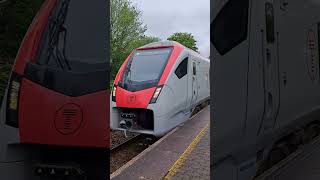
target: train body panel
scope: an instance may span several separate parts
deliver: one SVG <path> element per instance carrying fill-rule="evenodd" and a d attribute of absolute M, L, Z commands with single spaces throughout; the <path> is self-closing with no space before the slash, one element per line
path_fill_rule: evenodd
<path fill-rule="evenodd" d="M 245 165 L 252 179 L 262 163 L 268 160 L 271 151 L 277 144 L 281 140 L 297 130 L 319 119 L 320 115 L 319 53 L 319 31 L 320 15 L 318 11 L 320 4 L 314 1 L 263 1 L 244 0 L 240 1 L 231 0 L 227 1 L 216 1 L 214 20 L 211 26 L 213 47 L 214 68 L 212 72 L 213 83 L 212 85 L 214 109 L 214 152 L 213 164 L 221 164 L 230 160 L 237 168 L 242 169 Z M 235 35 L 230 38 L 224 38 L 232 31 Z M 243 171 L 237 178 L 246 177 Z M 231 23 L 224 24 L 222 29 L 222 21 Z M 225 17 L 232 12 L 233 16 Z"/>
<path fill-rule="evenodd" d="M 105 179 L 110 176 L 107 169 L 109 158 L 108 154 L 110 141 L 109 132 L 109 93 L 106 85 L 109 81 L 108 43 L 109 35 L 106 31 L 108 27 L 107 18 L 109 13 L 108 2 L 101 0 L 94 0 L 89 2 L 85 0 L 44 0 L 41 8 L 33 20 L 22 41 L 13 66 L 3 100 L 0 112 L 0 169 L 1 179 Z M 15 1 L 11 5 L 18 5 Z"/>
<path fill-rule="evenodd" d="M 172 51 L 165 65 L 164 70 L 160 72 L 160 76 L 155 84 L 145 89 L 141 89 L 135 90 L 135 87 L 130 87 L 134 90 L 128 90 L 129 93 L 125 96 L 121 93 L 122 89 L 119 85 L 120 82 L 123 77 L 116 77 L 117 82 L 115 81 L 116 90 L 113 91 L 114 101 L 111 102 L 111 115 L 110 127 L 113 129 L 149 134 L 157 136 L 161 136 L 186 120 L 190 117 L 192 109 L 199 103 L 209 99 L 209 90 L 208 79 L 206 82 L 204 77 L 208 77 L 209 71 L 209 60 L 201 57 L 191 50 L 186 48 L 175 42 L 165 41 L 147 45 L 137 49 L 133 58 L 142 51 L 152 49 L 156 55 L 157 53 L 157 49 L 172 48 Z M 142 100 L 144 101 L 144 106 L 140 106 L 134 103 L 128 103 L 131 98 L 134 102 Z M 127 67 L 120 69 L 117 76 L 125 74 Z M 130 118 L 120 117 L 123 115 L 130 115 L 130 113 L 135 114 L 135 118 Z M 129 105 L 119 104 L 118 101 L 124 101 L 125 99 Z M 144 98 L 135 95 L 138 93 L 142 94 L 146 93 Z M 142 111 L 146 111 L 145 115 L 141 115 Z M 148 59 L 148 61 L 152 61 L 154 59 Z M 194 70 L 197 74 L 192 74 Z M 155 101 L 153 99 L 157 93 Z M 124 124 L 129 121 L 130 124 Z M 123 63 L 127 64 L 128 62 Z"/>
<path fill-rule="evenodd" d="M 86 147 L 107 147 L 109 140 L 105 127 L 109 127 L 107 120 L 101 121 L 101 117 L 107 117 L 109 113 L 105 110 L 108 108 L 105 102 L 108 98 L 107 92 L 99 92 L 77 97 L 71 97 L 52 91 L 48 92 L 48 90 L 29 80 L 23 80 L 20 96 L 19 113 L 19 127 L 24 127 L 19 129 L 20 140 L 22 143 L 33 144 L 41 144 L 67 146 L 79 146 L 79 144 Z M 98 103 L 101 108 L 95 108 Z M 31 123 L 31 119 L 38 120 Z M 69 122 L 65 122 L 66 118 L 68 118 Z M 37 97 L 33 95 L 37 93 Z M 78 137 L 75 140 L 74 136 Z"/>
<path fill-rule="evenodd" d="M 26 144 L 35 144 L 80 147 L 109 148 L 109 111 L 105 111 L 108 107 L 109 96 L 105 85 L 108 81 L 106 42 L 101 37 L 108 38 L 104 30 L 107 26 L 103 18 L 97 20 L 96 16 L 103 16 L 106 12 L 104 6 L 106 2 L 98 0 L 89 3 L 83 0 L 77 1 L 63 0 L 65 1 L 46 0 L 31 24 L 22 42 L 13 66 L 5 96 L 2 104 L 1 119 L 4 126 L 18 129 L 18 142 Z M 83 17 L 82 15 L 83 9 L 94 9 L 96 13 Z M 85 23 L 92 28 L 82 28 Z M 77 21 L 80 16 L 83 21 Z"/>

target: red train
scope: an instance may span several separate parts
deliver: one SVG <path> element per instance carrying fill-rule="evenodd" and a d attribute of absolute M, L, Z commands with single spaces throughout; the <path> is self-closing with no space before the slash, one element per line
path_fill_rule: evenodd
<path fill-rule="evenodd" d="M 2 117 L 5 129 L 2 133 L 11 134 L 14 143 L 31 145 L 32 149 L 41 152 L 41 162 L 45 156 L 46 163 L 40 163 L 38 167 L 43 172 L 47 169 L 66 169 L 63 161 L 67 159 L 79 165 L 82 170 L 88 168 L 84 164 L 104 164 L 103 172 L 107 172 L 107 153 L 106 149 L 109 148 L 109 103 L 109 96 L 107 90 L 108 79 L 107 44 L 108 34 L 106 33 L 107 27 L 107 18 L 106 13 L 108 11 L 106 2 L 101 0 L 88 1 L 82 0 L 73 1 L 69 0 L 46 0 L 31 24 L 22 42 L 13 67 L 2 108 Z M 101 153 L 100 162 L 96 163 L 92 160 L 88 160 L 84 163 L 79 161 L 89 156 L 94 157 Z M 38 148 L 34 145 L 45 145 Z M 1 154 L 7 150 L 0 150 Z M 94 156 L 88 152 L 94 152 Z"/>

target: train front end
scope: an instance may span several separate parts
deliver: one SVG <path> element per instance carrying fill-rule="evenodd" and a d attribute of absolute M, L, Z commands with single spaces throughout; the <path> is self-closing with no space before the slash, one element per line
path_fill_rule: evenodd
<path fill-rule="evenodd" d="M 111 129 L 127 131 L 153 135 L 158 136 L 162 136 L 174 126 L 169 120 L 169 116 L 170 106 L 169 102 L 174 99 L 173 92 L 170 86 L 166 85 L 166 81 L 176 60 L 184 48 L 177 43 L 164 44 L 158 43 L 140 48 L 133 51 L 122 65 L 116 77 L 111 96 L 111 119 L 110 123 Z"/>
<path fill-rule="evenodd" d="M 109 101 L 107 86 L 108 82 L 107 41 L 108 40 L 105 1 L 97 0 L 91 1 L 79 0 L 75 1 L 69 0 L 46 0 L 31 24 L 22 42 L 13 67 L 2 107 L 1 125 L 2 137 L 7 137 L 1 142 L 8 142 L 8 146 L 1 146 L 0 153 L 7 152 L 4 162 L 18 161 L 22 162 L 31 159 L 39 165 L 33 164 L 29 167 L 41 168 L 41 172 L 62 172 L 75 164 L 81 168 L 87 169 L 87 162 L 99 164 L 107 163 L 107 159 L 103 158 L 105 162 L 94 162 L 95 156 L 100 154 L 106 157 L 109 146 Z M 25 153 L 21 157 L 14 153 L 20 151 Z M 83 14 L 84 9 L 94 13 Z M 19 149 L 13 144 L 20 144 Z M 66 165 L 65 160 L 72 163 Z M 86 157 L 92 156 L 91 161 Z M 81 161 L 86 158 L 85 163 Z M 34 170 L 30 169 L 33 175 Z"/>

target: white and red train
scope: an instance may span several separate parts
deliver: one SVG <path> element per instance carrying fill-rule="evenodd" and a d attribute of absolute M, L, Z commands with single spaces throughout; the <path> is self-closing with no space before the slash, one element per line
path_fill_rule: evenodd
<path fill-rule="evenodd" d="M 122 130 L 158 136 L 162 136 L 169 131 L 189 118 L 194 108 L 199 104 L 210 99 L 210 88 L 209 75 L 210 63 L 209 59 L 204 58 L 195 52 L 174 41 L 162 41 L 160 42 L 152 43 L 139 48 L 135 50 L 130 54 L 121 67 L 115 79 L 112 94 L 110 128 L 116 130 Z"/>

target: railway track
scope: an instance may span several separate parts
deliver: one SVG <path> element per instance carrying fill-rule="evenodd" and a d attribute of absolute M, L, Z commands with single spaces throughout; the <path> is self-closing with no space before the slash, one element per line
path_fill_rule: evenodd
<path fill-rule="evenodd" d="M 134 136 L 130 138 L 129 138 L 126 140 L 115 146 L 110 149 L 111 153 L 116 152 L 116 151 L 121 149 L 121 148 L 125 146 L 129 143 L 135 143 L 133 142 L 138 141 L 136 140 L 142 137 L 142 136 L 143 135 L 139 134 Z"/>
<path fill-rule="evenodd" d="M 128 139 L 121 143 L 115 146 L 110 149 L 110 174 L 111 174 L 119 168 L 125 164 L 140 153 L 158 140 L 158 138 L 151 136 L 139 134 L 129 139 Z"/>

